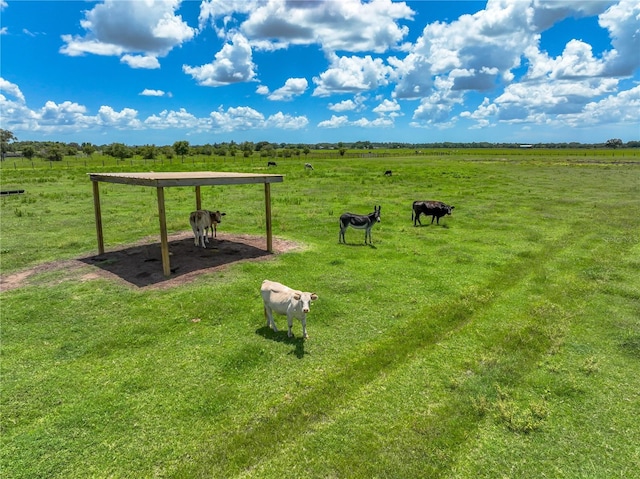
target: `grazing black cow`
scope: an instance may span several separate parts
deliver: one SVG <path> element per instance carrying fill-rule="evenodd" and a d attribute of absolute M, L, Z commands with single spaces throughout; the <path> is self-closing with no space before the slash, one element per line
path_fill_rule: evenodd
<path fill-rule="evenodd" d="M 419 218 L 421 214 L 432 217 L 431 225 L 435 219 L 437 219 L 437 223 L 439 226 L 439 218 L 446 215 L 452 215 L 452 210 L 456 207 L 447 205 L 445 203 L 438 201 L 414 201 L 412 208 L 412 219 L 414 222 L 414 226 L 421 223 Z"/>
<path fill-rule="evenodd" d="M 371 233 L 372 226 L 376 222 L 380 222 L 380 214 L 381 206 L 374 207 L 374 212 L 367 215 L 360 215 L 349 213 L 342 214 L 340 218 L 340 224 L 339 243 L 346 243 L 345 234 L 346 229 L 350 226 L 356 229 L 365 229 L 365 244 L 367 244 L 367 237 L 369 240 L 369 244 L 372 244 Z"/>
<path fill-rule="evenodd" d="M 387 176 L 392 176 L 392 171 L 390 170 L 386 170 L 388 171 L 385 171 L 384 175 Z"/>
<path fill-rule="evenodd" d="M 311 163 L 305 163 L 304 168 L 305 166 L 305 169 L 315 170 L 314 169 Z"/>
<path fill-rule="evenodd" d="M 269 161 L 267 165 L 268 167 L 273 166 L 277 166 L 276 162 L 270 161 Z"/>

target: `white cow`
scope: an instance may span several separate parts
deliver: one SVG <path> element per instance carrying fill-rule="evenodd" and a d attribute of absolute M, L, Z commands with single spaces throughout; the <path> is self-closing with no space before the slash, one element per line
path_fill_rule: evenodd
<path fill-rule="evenodd" d="M 194 245 L 206 248 L 205 240 L 208 244 L 209 240 L 207 234 L 208 229 L 211 228 L 211 234 L 212 238 L 217 236 L 217 224 L 221 223 L 221 217 L 227 214 L 219 211 L 197 210 L 190 214 L 190 222 L 194 235 Z"/>
<path fill-rule="evenodd" d="M 273 312 L 287 316 L 288 330 L 288 337 L 292 337 L 293 317 L 301 320 L 303 331 L 303 337 L 308 338 L 306 327 L 306 316 L 309 311 L 311 301 L 319 299 L 315 293 L 304 292 L 292 289 L 284 285 L 274 281 L 264 280 L 261 286 L 261 293 L 264 304 L 265 316 L 267 320 L 267 327 L 271 327 L 274 331 L 278 331 L 273 318 Z"/>

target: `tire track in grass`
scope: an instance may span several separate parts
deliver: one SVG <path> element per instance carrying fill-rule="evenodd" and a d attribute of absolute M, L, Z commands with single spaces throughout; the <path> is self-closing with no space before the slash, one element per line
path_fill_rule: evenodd
<path fill-rule="evenodd" d="M 184 464 L 171 476 L 188 478 L 199 477 L 229 477 L 244 473 L 270 458 L 273 451 L 281 449 L 283 444 L 289 444 L 315 424 L 323 421 L 335 411 L 346 405 L 359 389 L 384 373 L 402 366 L 419 351 L 431 347 L 469 322 L 477 312 L 489 307 L 507 291 L 515 287 L 532 274 L 541 273 L 545 265 L 566 249 L 576 244 L 581 238 L 570 227 L 570 231 L 557 239 L 544 242 L 536 252 L 520 258 L 490 276 L 485 285 L 469 290 L 456 299 L 428 307 L 399 330 L 393 331 L 374 343 L 368 343 L 352 354 L 346 356 L 342 364 L 327 374 L 323 382 L 316 387 L 302 393 L 290 402 L 270 411 L 264 411 L 252 421 L 222 435 L 203 445 L 201 452 L 188 464 Z M 468 430 L 455 427 L 462 416 L 469 414 L 469 407 L 454 399 L 437 414 L 440 421 L 438 428 L 442 448 L 454 448 L 468 437 Z M 538 349 L 518 348 L 505 339 L 503 347 L 517 360 L 518 369 L 512 372 L 511 380 L 516 380 L 529 370 L 546 348 L 544 341 L 538 341 Z"/>

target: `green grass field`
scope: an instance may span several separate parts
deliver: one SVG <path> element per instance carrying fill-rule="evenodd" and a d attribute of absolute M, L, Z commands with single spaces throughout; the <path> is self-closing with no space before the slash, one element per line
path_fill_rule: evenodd
<path fill-rule="evenodd" d="M 138 288 L 106 279 L 83 280 L 90 269 L 34 272 L 23 286 L 1 293 L 1 473 L 6 478 L 157 477 L 186 478 L 640 478 L 640 162 L 634 151 L 462 151 L 415 156 L 277 159 L 278 167 L 268 171 L 263 159 L 188 159 L 167 164 L 78 162 L 2 165 L 2 187 L 25 188 L 26 194 L 1 198 L 0 255 L 3 277 L 43 264 L 97 253 L 89 171 L 200 170 L 283 173 L 285 182 L 272 185 L 274 235 L 301 243 L 305 248 L 264 261 L 239 264 L 175 288 Z M 158 240 L 156 192 L 151 188 L 101 184 L 105 247 L 113 250 L 146 237 Z M 262 185 L 203 188 L 203 207 L 218 207 L 228 213 L 218 231 L 264 235 Z M 280 334 L 266 329 L 259 289 L 263 278 L 319 294 L 307 321 L 310 339 L 302 341 L 300 322 L 294 323 L 295 338 L 286 338 L 286 318 L 276 316 Z M 338 244 L 338 218 L 343 211 L 368 213 L 381 204 L 382 222 L 373 228 L 373 247 L 363 245 L 364 231 L 347 230 L 347 245 Z M 194 202 L 191 188 L 169 188 L 166 193 L 168 231 L 186 231 Z M 417 199 L 439 199 L 455 206 L 454 214 L 431 226 L 413 227 L 410 204 Z M 312 161 L 315 171 L 304 171 L 303 162 Z"/>

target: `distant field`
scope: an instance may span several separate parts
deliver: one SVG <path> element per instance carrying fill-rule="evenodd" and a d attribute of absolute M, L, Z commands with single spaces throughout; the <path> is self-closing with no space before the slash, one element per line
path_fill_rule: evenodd
<path fill-rule="evenodd" d="M 17 478 L 143 477 L 272 478 L 497 478 L 587 478 L 640 477 L 640 274 L 640 153 L 635 150 L 502 150 L 348 151 L 343 158 L 335 151 L 313 152 L 299 158 L 276 158 L 277 166 L 266 169 L 267 158 L 202 157 L 146 162 L 140 159 L 68 158 L 59 163 L 8 159 L 1 165 L 2 189 L 24 188 L 25 193 L 0 199 L 0 256 L 3 279 L 41 265 L 97 253 L 91 184 L 88 171 L 201 170 L 281 173 L 285 182 L 272 185 L 274 235 L 305 246 L 267 261 L 238 264 L 174 288 L 141 288 L 91 276 L 93 265 L 77 269 L 45 269 L 26 278 L 21 287 L 0 293 L 2 375 L 0 457 L 3 476 Z M 111 250 L 145 239 L 158 242 L 157 193 L 151 188 L 100 184 L 106 250 Z M 203 188 L 203 206 L 227 211 L 219 232 L 265 234 L 262 184 Z M 266 329 L 258 287 L 267 278 L 319 294 L 308 319 L 309 341 L 300 339 L 300 322 L 294 323 L 295 338 L 287 339 L 285 317 L 274 318 L 284 332 L 274 333 Z M 342 212 L 368 213 L 381 204 L 382 222 L 373 228 L 373 247 L 363 246 L 364 231 L 347 230 L 347 245 L 338 244 L 338 218 Z M 189 231 L 188 215 L 195 205 L 191 187 L 166 189 L 168 232 Z M 417 199 L 441 200 L 455 206 L 453 215 L 442 218 L 439 225 L 412 226 L 411 203 Z"/>

